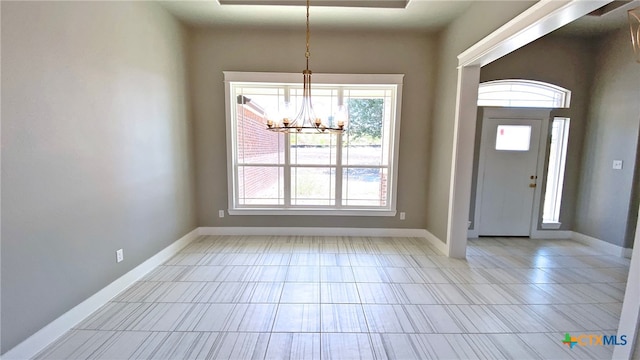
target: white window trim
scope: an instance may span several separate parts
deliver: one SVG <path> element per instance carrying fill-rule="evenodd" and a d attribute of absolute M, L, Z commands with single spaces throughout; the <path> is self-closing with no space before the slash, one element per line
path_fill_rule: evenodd
<path fill-rule="evenodd" d="M 541 224 L 541 228 L 545 230 L 559 230 L 562 224 L 561 222 L 544 222 Z"/>
<path fill-rule="evenodd" d="M 388 180 L 388 192 L 390 192 L 390 207 L 383 209 L 378 208 L 336 209 L 269 207 L 240 208 L 235 206 L 235 196 L 234 161 L 236 148 L 234 132 L 231 119 L 233 100 L 231 94 L 231 85 L 238 82 L 261 83 L 284 83 L 301 84 L 302 77 L 300 73 L 245 72 L 223 71 L 225 86 L 225 102 L 227 158 L 228 206 L 228 215 L 301 215 L 324 216 L 396 216 L 397 210 L 397 186 L 398 180 L 399 142 L 401 118 L 402 89 L 404 74 L 341 74 L 313 73 L 312 84 L 397 85 L 395 111 L 395 120 L 393 129 L 392 162 Z"/>
<path fill-rule="evenodd" d="M 255 208 L 247 209 L 242 208 L 232 209 L 227 210 L 229 215 L 277 215 L 324 216 L 396 216 L 397 212 L 396 210 L 390 210 L 370 209 L 366 210 L 362 209 L 355 209 L 351 210 L 347 209 L 334 209 L 316 210 L 301 208 L 292 209 L 282 208 L 269 208 L 259 209 Z"/>

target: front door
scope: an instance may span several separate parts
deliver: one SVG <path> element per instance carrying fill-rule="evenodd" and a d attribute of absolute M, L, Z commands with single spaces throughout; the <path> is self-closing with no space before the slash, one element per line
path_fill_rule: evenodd
<path fill-rule="evenodd" d="M 537 177 L 538 159 L 542 122 L 546 120 L 538 111 L 522 109 L 515 117 L 512 109 L 500 115 L 499 109 L 492 109 L 493 111 L 485 113 L 483 120 L 478 181 L 479 202 L 478 231 L 479 236 L 529 236 L 531 228 L 535 189 L 540 182 Z"/>

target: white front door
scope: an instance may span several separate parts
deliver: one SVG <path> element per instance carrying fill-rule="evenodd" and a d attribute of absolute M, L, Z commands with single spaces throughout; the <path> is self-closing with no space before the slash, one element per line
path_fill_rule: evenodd
<path fill-rule="evenodd" d="M 548 111 L 546 119 L 536 110 L 506 110 L 501 113 L 499 109 L 491 109 L 483 118 L 482 134 L 478 180 L 478 235 L 483 236 L 530 236 L 535 190 L 539 183 L 537 173 L 542 123 L 548 119 Z M 515 111 L 519 111 L 518 116 L 513 116 Z"/>

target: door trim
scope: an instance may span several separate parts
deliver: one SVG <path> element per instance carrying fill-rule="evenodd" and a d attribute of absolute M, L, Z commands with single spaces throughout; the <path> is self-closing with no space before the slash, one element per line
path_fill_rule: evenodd
<path fill-rule="evenodd" d="M 542 195 L 542 183 L 545 179 L 546 172 L 544 167 L 546 163 L 547 147 L 549 139 L 549 125 L 551 109 L 541 108 L 510 108 L 484 107 L 483 116 L 483 123 L 485 118 L 531 119 L 537 120 L 541 121 L 538 155 L 538 159 L 535 174 L 538 178 L 537 186 L 534 191 L 533 206 L 531 216 L 531 223 L 529 231 L 529 236 L 533 238 L 536 234 L 541 216 L 540 212 Z M 482 194 L 480 193 L 484 183 L 482 176 L 480 176 L 484 171 L 484 162 L 482 159 L 484 152 L 482 144 L 479 145 L 480 152 L 476 185 L 474 220 L 473 218 L 474 230 L 468 230 L 468 237 L 473 238 L 479 237 L 479 218 Z M 482 140 L 482 132 L 481 130 L 480 141 Z"/>

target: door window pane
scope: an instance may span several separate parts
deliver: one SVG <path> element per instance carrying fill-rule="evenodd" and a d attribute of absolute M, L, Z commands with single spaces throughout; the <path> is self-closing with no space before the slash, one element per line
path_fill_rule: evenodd
<path fill-rule="evenodd" d="M 525 125 L 497 125 L 496 144 L 495 150 L 508 151 L 528 151 L 530 147 L 531 131 L 531 126 Z"/>

